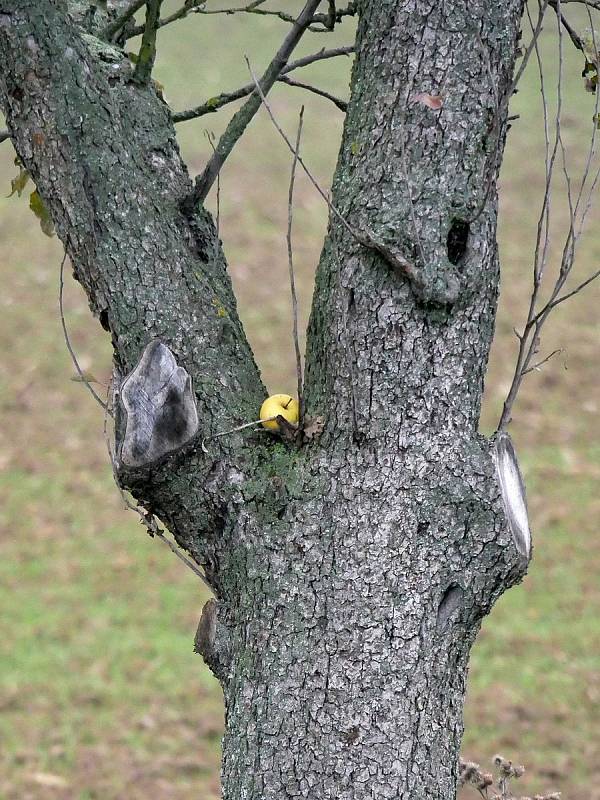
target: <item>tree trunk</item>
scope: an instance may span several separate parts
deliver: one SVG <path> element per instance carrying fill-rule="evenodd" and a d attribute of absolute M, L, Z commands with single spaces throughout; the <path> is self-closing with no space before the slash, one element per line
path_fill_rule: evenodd
<path fill-rule="evenodd" d="M 308 340 L 306 390 L 308 414 L 324 418 L 323 434 L 300 446 L 246 432 L 201 444 L 210 434 L 255 418 L 264 392 L 237 314 L 222 252 L 208 213 L 185 211 L 192 186 L 178 151 L 169 112 L 152 87 L 132 82 L 132 67 L 120 51 L 95 38 L 100 22 L 67 15 L 66 4 L 42 0 L 0 0 L 0 97 L 17 151 L 36 181 L 94 310 L 113 337 L 116 381 L 133 369 L 147 343 L 160 338 L 192 377 L 201 422 L 198 437 L 155 465 L 119 469 L 119 481 L 168 525 L 179 543 L 204 565 L 218 600 L 206 606 L 196 644 L 223 685 L 226 705 L 223 774 L 224 800 L 354 800 L 391 798 L 448 800 L 454 798 L 468 657 L 481 620 L 500 594 L 523 576 L 526 566 L 507 528 L 490 443 L 477 432 L 483 382 L 493 330 L 499 275 L 496 241 L 496 189 L 523 1 L 489 3 L 482 0 L 362 0 L 349 108 L 334 185 L 333 203 L 359 235 L 367 230 L 380 249 L 364 247 L 333 214 L 319 267 Z M 395 258 L 412 264 L 412 279 L 394 269 Z"/>

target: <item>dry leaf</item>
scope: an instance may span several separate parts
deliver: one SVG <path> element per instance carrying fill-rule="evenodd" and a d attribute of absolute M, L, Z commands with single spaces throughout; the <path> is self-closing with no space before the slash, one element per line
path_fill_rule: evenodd
<path fill-rule="evenodd" d="M 411 98 L 412 102 L 419 102 L 428 107 L 435 110 L 439 110 L 443 105 L 443 100 L 441 96 L 436 96 L 426 93 L 420 93 L 415 95 Z"/>

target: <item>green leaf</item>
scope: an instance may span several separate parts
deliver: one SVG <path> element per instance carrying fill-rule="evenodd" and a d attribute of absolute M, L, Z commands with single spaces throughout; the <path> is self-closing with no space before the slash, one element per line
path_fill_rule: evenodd
<path fill-rule="evenodd" d="M 205 104 L 208 108 L 215 108 L 218 106 L 219 102 L 219 98 L 220 97 L 216 96 L 208 99 Z"/>
<path fill-rule="evenodd" d="M 36 189 L 30 194 L 30 208 L 33 212 L 40 222 L 40 226 L 44 234 L 50 237 L 54 235 L 54 226 L 49 213 L 41 197 Z"/>
<path fill-rule="evenodd" d="M 15 178 L 11 180 L 11 191 L 8 197 L 12 197 L 16 193 L 20 198 L 28 181 L 30 177 L 30 175 L 28 171 L 21 166 L 19 173 Z"/>

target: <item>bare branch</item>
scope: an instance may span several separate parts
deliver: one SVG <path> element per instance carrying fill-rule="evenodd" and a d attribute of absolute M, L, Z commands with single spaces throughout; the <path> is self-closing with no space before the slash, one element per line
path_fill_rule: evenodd
<path fill-rule="evenodd" d="M 324 14 L 313 14 L 307 26 L 309 30 L 320 33 L 334 31 L 335 24 L 340 22 L 344 17 L 356 15 L 356 11 L 353 1 L 344 9 L 336 9 L 334 0 L 328 0 L 328 11 Z M 276 17 L 285 22 L 293 24 L 295 20 L 293 16 L 283 11 L 263 9 L 262 6 L 266 0 L 256 0 L 246 6 L 242 6 L 222 9 L 207 9 L 200 7 L 193 9 L 195 13 L 206 15 L 247 13 L 256 15 Z"/>
<path fill-rule="evenodd" d="M 556 349 L 543 359 L 535 364 L 524 370 L 523 375 L 525 375 L 533 371 L 540 371 L 541 367 L 554 357 L 554 356 L 563 352 L 563 348 L 558 348 L 560 349 Z"/>
<path fill-rule="evenodd" d="M 557 14 L 561 23 L 567 32 L 572 42 L 576 48 L 582 52 L 585 52 L 585 47 L 583 41 L 577 32 L 572 27 L 563 15 L 560 7 L 564 2 L 564 0 L 549 0 L 549 4 Z"/>
<path fill-rule="evenodd" d="M 563 5 L 567 3 L 576 3 L 581 4 L 593 9 L 600 10 L 600 0 L 561 0 L 561 4 Z"/>
<path fill-rule="evenodd" d="M 147 83 L 150 79 L 156 55 L 156 38 L 160 11 L 163 0 L 148 0 L 147 5 L 145 26 L 141 46 L 135 68 L 134 79 L 137 83 L 143 84 Z"/>
<path fill-rule="evenodd" d="M 532 25 L 532 38 L 523 56 L 521 63 L 512 83 L 511 89 L 508 93 L 508 97 L 512 96 L 526 68 L 532 53 L 537 46 L 538 39 L 543 28 L 543 24 L 544 16 L 549 4 L 550 0 L 543 0 L 539 7 L 537 22 L 535 28 Z M 530 12 L 526 6 L 527 14 L 531 22 Z"/>
<path fill-rule="evenodd" d="M 160 19 L 158 22 L 157 27 L 159 29 L 187 17 L 191 13 L 199 11 L 199 3 L 195 2 L 195 0 L 187 0 L 182 7 L 168 16 Z M 127 40 L 143 34 L 144 30 L 144 25 L 138 25 L 127 32 Z"/>
<path fill-rule="evenodd" d="M 176 112 L 172 116 L 174 123 L 190 120 L 219 110 L 223 106 L 249 95 L 255 90 L 255 83 L 250 83 L 233 92 L 221 94 L 210 99 L 198 107 L 186 111 Z M 353 54 L 355 50 L 354 45 L 327 50 L 323 49 L 311 55 L 306 56 L 288 64 L 282 71 L 278 80 L 282 80 L 282 77 L 295 70 L 325 59 L 341 56 L 347 56 Z"/>
<path fill-rule="evenodd" d="M 281 76 L 278 80 L 288 85 L 304 89 L 331 101 L 338 109 L 344 113 L 347 111 L 348 103 L 340 99 L 326 91 L 303 82 L 297 81 L 286 76 Z"/>
<path fill-rule="evenodd" d="M 600 168 L 596 171 L 583 211 L 581 205 L 595 150 L 597 132 L 596 123 L 600 98 L 596 96 L 596 108 L 588 153 L 578 194 L 573 203 L 571 176 L 569 172 L 561 127 L 563 64 L 563 27 L 573 39 L 562 18 L 561 0 L 549 0 L 557 12 L 558 58 L 557 106 L 555 122 L 554 143 L 551 150 L 548 126 L 547 101 L 541 56 L 536 39 L 535 44 L 543 106 L 546 156 L 546 173 L 545 190 L 538 225 L 533 267 L 533 284 L 526 321 L 522 335 L 517 334 L 520 341 L 514 375 L 499 423 L 499 430 L 504 430 L 510 421 L 512 409 L 525 375 L 537 370 L 559 351 L 555 351 L 542 361 L 532 364 L 534 356 L 538 353 L 541 333 L 543 327 L 553 309 L 566 300 L 579 293 L 600 275 L 599 269 L 565 294 L 561 293 L 573 269 L 577 247 L 591 203 L 592 196 L 600 178 Z M 569 228 L 566 236 L 556 277 L 548 300 L 538 309 L 538 299 L 546 268 L 550 235 L 550 208 L 554 167 L 559 148 L 562 159 L 562 170 L 566 187 L 566 197 L 569 209 Z M 596 50 L 595 36 L 592 25 L 593 46 Z"/>
<path fill-rule="evenodd" d="M 293 199 L 296 171 L 303 124 L 304 106 L 302 106 L 299 116 L 299 120 L 296 138 L 295 149 L 292 165 L 288 196 L 288 220 L 286 242 L 287 242 L 288 262 L 293 321 L 293 334 L 296 362 L 297 379 L 299 410 L 299 419 L 298 424 L 301 430 L 303 423 L 304 409 L 302 364 L 299 344 L 298 323 L 298 304 L 296 292 L 293 258 L 292 233 L 293 223 Z"/>
<path fill-rule="evenodd" d="M 128 8 L 109 25 L 104 30 L 101 35 L 107 40 L 111 40 L 114 36 L 134 15 L 138 11 L 146 4 L 146 0 L 134 0 Z"/>
<path fill-rule="evenodd" d="M 1 131 L 0 132 L 0 143 L 4 142 L 10 138 L 10 132 L 7 130 L 3 130 Z"/>
<path fill-rule="evenodd" d="M 220 170 L 237 142 L 260 107 L 261 103 L 260 94 L 267 94 L 285 67 L 291 54 L 309 25 L 315 10 L 319 4 L 320 0 L 308 0 L 303 8 L 290 31 L 259 82 L 260 90 L 252 93 L 242 108 L 234 115 L 220 139 L 212 156 L 201 175 L 196 178 L 194 190 L 190 199 L 190 204 L 194 206 L 204 201 Z"/>
<path fill-rule="evenodd" d="M 59 277 L 59 313 L 65 342 L 70 355 L 81 382 L 85 385 L 98 404 L 104 409 L 105 413 L 111 414 L 106 403 L 99 396 L 92 386 L 88 378 L 81 369 L 78 360 L 71 343 L 65 319 L 63 298 L 64 292 L 64 267 L 67 257 L 67 253 L 65 252 L 60 266 Z"/>

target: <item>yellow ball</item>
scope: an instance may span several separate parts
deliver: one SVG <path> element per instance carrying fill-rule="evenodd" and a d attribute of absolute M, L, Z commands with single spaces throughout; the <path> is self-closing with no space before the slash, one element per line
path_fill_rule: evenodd
<path fill-rule="evenodd" d="M 259 417 L 264 427 L 273 431 L 278 431 L 280 427 L 276 419 L 268 419 L 279 415 L 294 425 L 298 423 L 299 415 L 299 404 L 294 398 L 286 394 L 276 394 L 267 398 L 263 403 L 260 410 Z"/>

